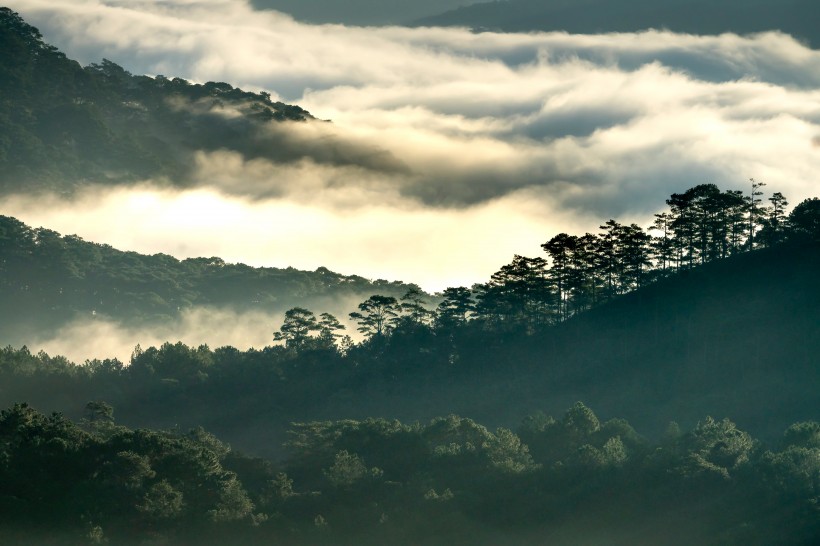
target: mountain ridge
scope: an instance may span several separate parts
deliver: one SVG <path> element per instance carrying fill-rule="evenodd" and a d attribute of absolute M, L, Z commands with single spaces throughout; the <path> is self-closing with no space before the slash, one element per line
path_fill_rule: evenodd
<path fill-rule="evenodd" d="M 14 218 L 0 215 L 0 324 L 6 337 L 0 343 L 37 331 L 54 333 L 77 318 L 101 320 L 107 317 L 119 323 L 136 327 L 155 322 L 166 325 L 178 319 L 185 310 L 201 307 L 247 312 L 252 310 L 282 313 L 288 308 L 298 305 L 337 306 L 336 300 L 363 299 L 375 292 L 383 292 L 398 297 L 415 285 L 381 279 L 372 281 L 357 275 L 343 275 L 322 267 L 310 272 L 293 268 L 253 267 L 242 264 L 230 264 L 217 257 L 178 259 L 165 254 L 148 255 L 118 250 L 108 245 L 89 242 L 75 235 L 62 235 L 46 228 L 32 228 Z"/>
<path fill-rule="evenodd" d="M 636 32 L 651 29 L 666 29 L 674 32 L 707 35 L 728 33 L 749 34 L 779 30 L 807 43 L 813 48 L 820 48 L 820 34 L 812 22 L 820 18 L 820 5 L 810 0 L 792 0 L 788 2 L 774 2 L 767 0 L 752 2 L 726 1 L 722 2 L 688 1 L 669 2 L 662 4 L 637 0 L 604 1 L 591 0 L 581 3 L 544 0 L 507 0 L 474 4 L 415 21 L 415 26 L 463 26 L 479 31 L 527 32 L 544 31 L 562 31 L 574 34 L 593 34 L 617 32 Z"/>
<path fill-rule="evenodd" d="M 119 185 L 150 179 L 163 180 L 183 188 L 191 184 L 190 176 L 195 173 L 195 154 L 199 151 L 231 150 L 249 159 L 274 155 L 288 133 L 278 134 L 267 129 L 273 124 L 319 122 L 302 108 L 273 100 L 268 92 L 249 93 L 223 82 L 192 83 L 180 78 L 135 76 L 109 60 L 83 67 L 52 46 L 47 44 L 38 30 L 8 8 L 0 9 L 0 89 L 0 193 L 50 191 L 69 195 L 79 186 L 88 184 Z M 304 156 L 297 147 L 289 146 L 290 160 L 295 161 Z"/>

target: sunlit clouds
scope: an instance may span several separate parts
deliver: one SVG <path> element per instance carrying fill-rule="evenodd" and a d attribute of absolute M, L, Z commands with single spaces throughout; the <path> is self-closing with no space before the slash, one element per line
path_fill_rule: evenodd
<path fill-rule="evenodd" d="M 260 145 L 282 150 L 261 160 L 226 151 L 199 152 L 194 190 L 158 190 L 159 180 L 129 190 L 99 191 L 52 202 L 17 197 L 1 203 L 4 214 L 122 248 L 180 256 L 219 255 L 229 261 L 313 269 L 321 265 L 341 272 L 417 282 L 432 290 L 484 280 L 516 253 L 537 254 L 539 245 L 557 232 L 594 230 L 609 217 L 645 225 L 670 193 L 710 181 L 725 189 L 745 189 L 750 176 L 768 183 L 769 190 L 783 192 L 793 203 L 817 193 L 816 173 L 820 172 L 820 54 L 777 32 L 748 37 L 729 35 L 702 37 L 659 32 L 600 35 L 472 33 L 463 29 L 356 28 L 339 25 L 304 25 L 276 12 L 256 12 L 243 1 L 20 1 L 10 5 L 69 56 L 87 64 L 108 58 L 132 72 L 184 77 L 193 81 L 225 81 L 242 88 L 266 91 L 333 123 L 281 124 L 258 136 Z"/>
<path fill-rule="evenodd" d="M 437 209 L 399 202 L 395 207 L 389 204 L 352 208 L 321 207 L 285 200 L 247 201 L 208 190 L 180 192 L 142 187 L 103 192 L 91 190 L 71 200 L 16 197 L 4 201 L 2 210 L 35 226 L 47 226 L 66 234 L 75 233 L 87 239 L 145 253 L 165 252 L 177 257 L 218 256 L 229 262 L 240 262 L 258 266 L 291 267 L 310 270 L 329 264 L 342 273 L 396 280 L 389 274 L 396 271 L 433 289 L 464 283 L 464 270 L 494 271 L 507 260 L 510 252 L 526 253 L 539 248 L 544 227 L 543 206 L 545 198 L 536 191 L 524 191 L 469 208 Z M 558 215 L 554 221 L 580 228 L 584 222 Z"/>

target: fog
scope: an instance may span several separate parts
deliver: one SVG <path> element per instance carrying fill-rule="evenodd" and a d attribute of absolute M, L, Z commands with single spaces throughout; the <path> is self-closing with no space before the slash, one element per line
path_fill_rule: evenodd
<path fill-rule="evenodd" d="M 230 345 L 243 350 L 253 347 L 260 348 L 272 344 L 273 324 L 281 324 L 281 316 L 259 312 L 238 313 L 227 310 L 207 308 L 198 308 L 185 311 L 179 321 L 174 324 L 140 328 L 126 327 L 105 318 L 93 319 L 79 318 L 60 329 L 55 335 L 43 337 L 35 336 L 28 340 L 20 340 L 16 345 L 24 345 L 42 350 L 51 355 L 61 355 L 76 363 L 82 363 L 87 359 L 116 358 L 127 364 L 134 348 L 139 344 L 143 349 L 153 346 L 158 347 L 167 341 L 173 343 L 180 341 L 194 347 L 205 344 L 212 348 Z"/>
<path fill-rule="evenodd" d="M 284 309 L 251 311 L 202 306 L 183 310 L 178 318 L 166 322 L 147 325 L 130 326 L 101 315 L 77 317 L 56 331 L 47 334 L 30 332 L 15 339 L 4 339 L 3 343 L 18 347 L 25 345 L 34 351 L 42 350 L 51 355 L 61 355 L 78 364 L 91 359 L 116 358 L 127 364 L 135 347 L 139 345 L 144 349 L 153 346 L 158 347 L 166 342 L 175 343 L 180 341 L 192 347 L 207 345 L 213 349 L 224 346 L 229 346 L 244 350 L 278 344 L 273 341 L 273 333 L 281 327 L 284 317 Z M 327 312 L 337 317 L 345 328 L 341 333 L 349 336 L 358 343 L 363 335 L 356 330 L 356 324 L 349 319 L 348 314 L 355 310 L 361 299 L 352 297 L 320 297 L 306 301 L 304 305 L 314 311 L 316 315 Z"/>

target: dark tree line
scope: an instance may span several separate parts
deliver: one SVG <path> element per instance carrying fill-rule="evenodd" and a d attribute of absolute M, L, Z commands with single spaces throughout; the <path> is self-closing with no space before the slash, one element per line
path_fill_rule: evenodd
<path fill-rule="evenodd" d="M 580 235 L 558 234 L 541 246 L 548 258 L 518 256 L 492 276 L 489 282 L 473 287 L 472 294 L 475 304 L 471 310 L 472 317 L 493 326 L 508 323 L 532 329 L 559 322 L 613 298 L 640 288 L 660 278 L 745 251 L 769 247 L 811 231 L 811 224 L 802 217 L 817 215 L 817 200 L 808 200 L 799 204 L 792 216 L 786 216 L 787 200 L 779 193 L 772 194 L 766 207 L 761 205 L 762 183 L 752 181 L 750 196 L 738 191 L 721 191 L 713 184 L 698 185 L 680 194 L 674 194 L 666 201 L 669 210 L 656 214 L 654 224 L 647 229 L 635 224 L 624 225 L 612 219 L 601 225 L 599 232 Z"/>
<path fill-rule="evenodd" d="M 751 180 L 751 192 L 747 195 L 735 190 L 723 191 L 713 184 L 699 185 L 667 199 L 668 210 L 655 215 L 655 220 L 647 230 L 636 224 L 624 225 L 611 219 L 600 226 L 600 231 L 579 236 L 559 233 L 541 246 L 547 257 L 527 257 L 517 255 L 486 282 L 472 286 L 448 288 L 436 296 L 437 307 L 430 310 L 422 292 L 413 289 L 400 300 L 392 296 L 374 295 L 359 305 L 359 310 L 349 314 L 367 340 L 382 339 L 403 326 L 426 330 L 432 334 L 443 335 L 469 323 L 491 331 L 532 333 L 558 323 L 621 295 L 631 292 L 670 275 L 685 272 L 704 264 L 761 248 L 770 248 L 788 241 L 796 242 L 820 239 L 820 199 L 806 199 L 787 215 L 788 201 L 777 191 L 763 204 L 762 183 Z M 286 332 L 278 332 L 276 339 L 287 339 Z M 301 308 L 295 308 L 288 313 L 302 312 Z"/>
<path fill-rule="evenodd" d="M 59 414 L 44 415 L 22 403 L 0 412 L 0 542 L 7 545 L 81 546 L 99 544 L 266 544 L 270 545 L 477 544 L 589 543 L 605 539 L 608 544 L 724 544 L 728 545 L 813 544 L 820 535 L 820 423 L 803 421 L 792 426 L 769 448 L 730 421 L 707 418 L 685 432 L 672 422 L 663 438 L 653 443 L 641 436 L 623 419 L 602 420 L 580 401 L 556 419 L 540 413 L 526 417 L 516 431 L 500 428 L 493 432 L 471 419 L 451 415 L 420 424 L 378 419 L 294 423 L 287 442 L 288 457 L 276 462 L 243 455 L 201 428 L 184 431 L 133 430 L 114 422 L 112 407 L 99 401 L 87 404 L 84 418 L 77 424 Z"/>

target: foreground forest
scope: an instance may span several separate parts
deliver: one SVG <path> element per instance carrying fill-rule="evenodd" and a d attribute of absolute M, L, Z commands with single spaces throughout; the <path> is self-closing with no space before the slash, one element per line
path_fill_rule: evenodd
<path fill-rule="evenodd" d="M 133 430 L 116 424 L 111 406 L 91 402 L 80 424 L 58 415 L 46 416 L 25 405 L 16 405 L 0 413 L 0 541 L 6 545 L 165 544 L 461 544 L 662 544 L 738 545 L 815 544 L 820 532 L 820 422 L 803 422 L 792 425 L 770 447 L 761 443 L 729 421 L 706 418 L 686 432 L 672 423 L 659 441 L 649 443 L 622 418 L 601 422 L 591 409 L 577 402 L 559 420 L 540 414 L 527 417 L 515 432 L 500 428 L 494 433 L 470 419 L 449 415 L 420 425 L 380 419 L 293 424 L 287 444 L 288 458 L 277 464 L 240 454 L 202 429 L 165 431 Z"/>

